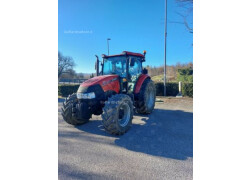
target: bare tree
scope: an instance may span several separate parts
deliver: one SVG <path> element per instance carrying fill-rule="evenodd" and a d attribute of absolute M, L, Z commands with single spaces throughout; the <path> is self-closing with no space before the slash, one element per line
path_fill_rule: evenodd
<path fill-rule="evenodd" d="M 193 30 L 192 23 L 188 23 L 187 19 L 190 14 L 193 13 L 193 0 L 176 0 L 176 1 L 180 8 L 182 8 L 182 12 L 181 13 L 179 12 L 175 12 L 183 18 L 183 22 L 171 22 L 174 23 L 184 24 L 187 29 L 190 32 L 188 33 L 193 33 Z"/>
<path fill-rule="evenodd" d="M 71 73 L 73 72 L 73 68 L 75 65 L 73 58 L 68 56 L 63 56 L 61 52 L 58 52 L 58 77 L 60 80 L 60 76 L 61 77 L 63 73 Z"/>

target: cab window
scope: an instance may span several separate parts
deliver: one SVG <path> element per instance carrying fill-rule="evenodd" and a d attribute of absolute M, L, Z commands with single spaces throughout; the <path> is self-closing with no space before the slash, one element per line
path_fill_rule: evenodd
<path fill-rule="evenodd" d="M 130 75 L 133 76 L 140 74 L 141 74 L 142 69 L 142 65 L 140 60 L 138 59 L 140 58 L 132 57 L 131 60 L 132 63 L 130 63 L 129 70 Z"/>

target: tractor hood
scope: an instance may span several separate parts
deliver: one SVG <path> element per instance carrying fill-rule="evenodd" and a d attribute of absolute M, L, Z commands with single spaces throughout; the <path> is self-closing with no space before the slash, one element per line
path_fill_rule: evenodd
<path fill-rule="evenodd" d="M 101 76 L 97 76 L 86 81 L 81 84 L 78 90 L 78 92 L 87 92 L 92 90 L 92 87 L 99 87 L 105 92 L 110 90 L 112 91 L 116 91 L 114 92 L 119 93 L 120 88 L 119 83 L 119 76 L 117 75 L 105 75 Z M 88 89 L 90 90 L 87 90 Z"/>
<path fill-rule="evenodd" d="M 111 82 L 115 80 L 118 80 L 118 75 L 104 75 L 102 76 L 97 76 L 86 81 L 81 84 L 80 86 L 86 87 L 94 85 L 99 84 L 102 86 Z"/>

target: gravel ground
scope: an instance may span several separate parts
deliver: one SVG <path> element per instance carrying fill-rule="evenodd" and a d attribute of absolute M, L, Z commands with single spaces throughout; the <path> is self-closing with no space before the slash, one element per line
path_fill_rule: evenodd
<path fill-rule="evenodd" d="M 155 109 L 151 115 L 143 116 L 137 114 L 134 116 L 132 128 L 127 133 L 122 136 L 113 136 L 105 132 L 102 125 L 100 116 L 93 116 L 89 123 L 75 127 L 64 122 L 60 114 L 62 103 L 61 99 L 58 100 L 58 116 L 59 120 L 58 125 L 58 145 L 59 149 L 58 160 L 58 174 L 60 180 L 69 179 L 141 179 L 145 180 L 160 179 L 193 179 L 193 99 L 189 98 L 172 98 L 156 97 L 162 100 L 162 102 L 157 102 Z"/>

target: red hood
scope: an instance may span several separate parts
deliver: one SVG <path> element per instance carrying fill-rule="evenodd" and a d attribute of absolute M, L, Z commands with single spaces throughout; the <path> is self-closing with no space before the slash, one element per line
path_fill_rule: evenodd
<path fill-rule="evenodd" d="M 114 80 L 119 76 L 117 75 L 105 75 L 101 76 L 97 76 L 86 81 L 81 84 L 80 86 L 85 87 L 86 87 L 94 85 L 99 84 L 102 86 L 103 86 L 109 83 L 109 81 Z"/>

